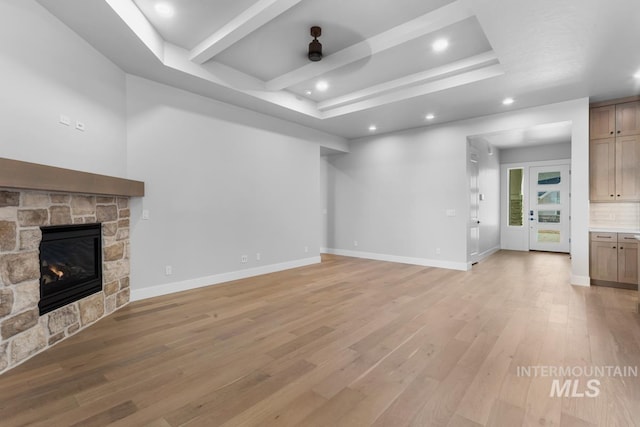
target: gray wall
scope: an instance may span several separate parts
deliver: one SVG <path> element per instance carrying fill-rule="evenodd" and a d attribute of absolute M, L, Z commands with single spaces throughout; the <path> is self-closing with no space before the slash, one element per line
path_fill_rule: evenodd
<path fill-rule="evenodd" d="M 433 130 L 415 130 L 353 141 L 350 145 L 350 154 L 329 156 L 329 195 L 332 205 L 329 211 L 329 222 L 333 226 L 329 229 L 328 244 L 330 248 L 404 257 L 440 260 L 466 265 L 466 221 L 468 209 L 468 189 L 466 167 L 466 137 L 459 143 L 452 142 L 451 129 L 443 127 Z M 448 218 L 445 214 L 446 209 L 456 209 L 457 216 Z"/>
<path fill-rule="evenodd" d="M 509 129 L 524 128 L 566 120 L 572 122 L 571 156 L 572 160 L 572 283 L 585 285 L 589 282 L 588 267 L 588 99 L 582 99 L 506 113 L 356 140 L 350 144 L 351 153 L 327 157 L 329 163 L 327 182 L 328 194 L 327 245 L 338 252 L 355 251 L 371 254 L 382 254 L 387 260 L 401 257 L 428 261 L 432 264 L 457 268 L 467 264 L 467 221 L 469 206 L 466 161 L 467 138 L 472 135 L 499 132 Z M 448 218 L 445 213 L 449 209 L 456 209 L 457 216 Z M 492 246 L 495 234 L 484 247 Z M 491 170 L 496 170 L 495 159 Z"/>
<path fill-rule="evenodd" d="M 306 129 L 307 139 L 257 128 L 250 125 L 264 121 L 277 125 L 273 119 L 140 78 L 127 76 L 129 176 L 146 182 L 146 197 L 134 201 L 132 207 L 132 285 L 134 289 L 190 280 L 246 269 L 318 256 L 320 244 L 320 160 L 319 145 L 311 140 L 323 136 Z M 140 216 L 142 209 L 149 210 L 150 220 L 142 220 Z M 165 265 L 173 266 L 173 276 L 165 276 Z M 249 254 L 249 263 L 240 262 L 242 254 Z M 261 261 L 256 259 L 256 253 L 261 253 Z M 281 123 L 282 129 L 287 129 L 286 123 Z"/>
<path fill-rule="evenodd" d="M 0 109 L 0 157 L 8 158 L 98 173 L 126 177 L 125 73 L 105 58 L 33 0 L 2 0 L 0 4 L 0 79 L 2 83 Z M 61 113 L 73 119 L 72 127 L 58 124 Z M 75 129 L 75 120 L 83 121 L 87 129 L 83 132 Z"/>
<path fill-rule="evenodd" d="M 500 164 L 517 163 L 524 163 L 528 162 L 567 159 L 571 159 L 571 142 L 569 141 L 564 143 L 539 145 L 523 147 L 502 149 L 500 151 Z"/>

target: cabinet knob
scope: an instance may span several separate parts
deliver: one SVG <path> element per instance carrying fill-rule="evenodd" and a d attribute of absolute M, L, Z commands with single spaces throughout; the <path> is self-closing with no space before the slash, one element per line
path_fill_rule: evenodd
<path fill-rule="evenodd" d="M 621 247 L 618 249 L 622 250 L 625 248 Z"/>
<path fill-rule="evenodd" d="M 616 246 L 611 247 L 614 249 L 616 249 Z"/>
<path fill-rule="evenodd" d="M 618 130 L 617 133 L 620 134 L 621 132 L 622 131 Z"/>
<path fill-rule="evenodd" d="M 613 135 L 614 133 L 615 132 L 611 131 L 610 134 Z"/>
<path fill-rule="evenodd" d="M 612 195 L 611 193 L 610 197 L 614 197 L 613 193 Z"/>
<path fill-rule="evenodd" d="M 617 197 L 620 197 L 622 195 L 618 194 L 617 193 Z"/>

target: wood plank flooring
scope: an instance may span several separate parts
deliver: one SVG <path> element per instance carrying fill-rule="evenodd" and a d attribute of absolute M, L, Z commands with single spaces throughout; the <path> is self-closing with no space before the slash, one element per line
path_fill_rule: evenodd
<path fill-rule="evenodd" d="M 610 288 L 568 286 L 569 260 L 565 254 L 500 252 L 465 272 L 324 255 L 322 264 L 133 303 L 122 310 L 0 377 L 0 425 L 5 426 L 296 426 L 517 426 L 522 425 L 571 426 L 640 426 L 640 377 L 601 377 L 598 397 L 549 396 L 555 377 L 518 376 L 518 367 L 544 366 L 583 367 L 611 365 L 640 367 L 640 316 L 636 313 L 637 292 Z M 577 378 L 583 393 L 588 378 Z"/>

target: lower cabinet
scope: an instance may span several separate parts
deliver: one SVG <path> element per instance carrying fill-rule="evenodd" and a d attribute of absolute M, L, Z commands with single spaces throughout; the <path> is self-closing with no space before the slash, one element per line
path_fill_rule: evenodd
<path fill-rule="evenodd" d="M 623 233 L 607 233 L 591 232 L 590 253 L 590 274 L 593 284 L 615 286 L 619 284 L 627 285 L 622 287 L 631 288 L 636 289 L 638 284 L 638 243 L 633 234 Z"/>

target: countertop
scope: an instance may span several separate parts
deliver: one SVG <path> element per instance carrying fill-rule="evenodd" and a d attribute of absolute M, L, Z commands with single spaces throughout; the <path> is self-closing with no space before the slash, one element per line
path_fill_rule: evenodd
<path fill-rule="evenodd" d="M 615 228 L 609 227 L 611 228 L 603 227 L 589 227 L 589 231 L 592 232 L 604 232 L 621 233 L 625 233 L 636 234 L 640 235 L 640 229 L 619 228 Z"/>

